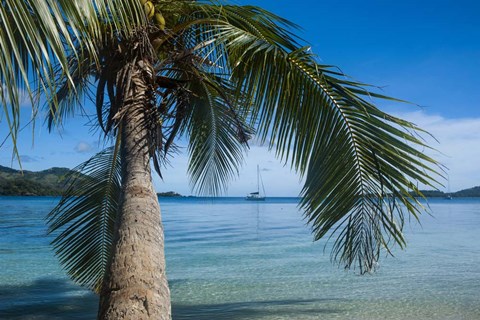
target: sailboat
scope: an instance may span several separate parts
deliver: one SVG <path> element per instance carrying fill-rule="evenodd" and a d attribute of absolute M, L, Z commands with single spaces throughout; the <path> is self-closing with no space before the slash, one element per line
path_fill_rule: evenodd
<path fill-rule="evenodd" d="M 260 194 L 260 187 L 259 189 L 260 183 L 260 178 L 261 180 L 260 174 L 259 167 L 257 164 L 257 191 L 249 193 L 246 197 L 245 199 L 249 201 L 265 201 L 266 197 L 265 196 L 265 189 L 263 185 L 263 181 L 262 180 L 263 195 Z"/>

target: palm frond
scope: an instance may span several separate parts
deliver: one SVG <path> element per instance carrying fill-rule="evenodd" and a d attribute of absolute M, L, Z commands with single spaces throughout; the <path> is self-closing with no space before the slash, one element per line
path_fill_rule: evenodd
<path fill-rule="evenodd" d="M 391 116 L 379 110 L 373 103 L 373 99 L 399 101 L 373 91 L 372 87 L 352 80 L 333 68 L 318 63 L 316 58 L 307 47 L 299 48 L 293 37 L 289 37 L 279 20 L 272 16 L 267 19 L 259 19 L 256 14 L 257 9 L 250 7 L 223 7 L 216 13 L 217 23 L 204 18 L 198 27 L 203 36 L 202 41 L 213 39 L 216 47 L 210 54 L 224 71 L 237 86 L 237 97 L 243 99 L 249 108 L 249 119 L 263 141 L 268 140 L 278 156 L 305 177 L 301 206 L 305 209 L 307 221 L 311 224 L 316 241 L 331 231 L 339 233 L 333 249 L 332 258 L 348 268 L 357 266 L 361 273 L 370 271 L 375 266 L 382 248 L 389 252 L 392 244 L 405 245 L 402 229 L 407 212 L 417 219 L 423 208 L 416 198 L 412 197 L 410 192 L 417 193 L 416 182 L 435 187 L 438 183 L 435 179 L 439 166 L 436 161 L 418 150 L 429 149 L 420 137 L 425 132 L 413 124 Z"/>
<path fill-rule="evenodd" d="M 138 26 L 146 24 L 146 18 L 141 5 L 137 0 L 118 1 L 108 0 L 84 0 L 80 1 L 62 0 L 26 1 L 6 0 L 0 4 L 0 44 L 2 48 L 0 55 L 0 102 L 8 124 L 15 151 L 19 121 L 20 105 L 26 101 L 32 105 L 33 115 L 37 114 L 39 92 L 44 94 L 54 115 L 60 108 L 57 100 L 59 91 L 58 74 L 64 79 L 63 86 L 68 86 L 70 91 L 75 93 L 77 76 L 70 73 L 72 60 L 83 62 L 86 59 L 99 62 L 98 47 L 105 39 L 128 35 Z"/>
<path fill-rule="evenodd" d="M 59 70 L 56 71 L 57 75 L 58 90 L 55 95 L 45 102 L 47 113 L 46 122 L 50 131 L 55 127 L 61 126 L 66 118 L 73 117 L 78 110 L 83 108 L 84 102 L 93 100 L 93 94 L 91 91 L 93 87 L 92 78 L 95 73 L 96 66 L 94 61 L 89 59 L 93 57 L 83 57 L 83 61 L 79 61 L 74 58 L 69 61 L 69 75 L 75 84 L 74 88 L 64 73 Z"/>
<path fill-rule="evenodd" d="M 60 21 L 56 21 L 53 14 L 47 14 L 40 19 L 40 15 L 50 10 L 54 13 L 58 12 L 58 4 L 54 1 L 23 1 L 5 0 L 0 4 L 0 44 L 2 48 L 0 55 L 0 100 L 10 132 L 14 147 L 14 153 L 16 153 L 16 142 L 19 123 L 20 106 L 26 99 L 32 104 L 33 114 L 36 114 L 38 101 L 35 92 L 40 89 L 55 88 L 55 80 L 47 75 L 51 74 L 53 62 L 66 66 L 66 51 L 62 41 L 69 39 L 67 35 L 62 34 L 61 29 L 66 26 Z M 56 28 L 55 32 L 50 32 L 52 27 Z"/>
<path fill-rule="evenodd" d="M 117 143 L 117 147 L 110 147 L 92 157 L 92 158 L 73 169 L 74 173 L 69 177 L 68 186 L 59 203 L 47 216 L 48 234 L 54 234 L 55 238 L 52 242 L 56 254 L 72 280 L 97 292 L 99 291 L 110 257 L 114 233 L 114 225 L 116 218 L 121 188 L 121 166 Z"/>
<path fill-rule="evenodd" d="M 189 88 L 193 93 L 190 99 L 191 109 L 191 116 L 188 125 L 190 162 L 188 169 L 193 187 L 197 189 L 199 193 L 217 195 L 225 190 L 228 182 L 238 174 L 238 170 L 243 161 L 243 153 L 248 139 L 249 129 L 244 127 L 243 120 L 239 120 L 235 108 L 230 103 L 228 96 L 232 98 L 231 92 L 234 90 L 226 83 L 219 81 L 215 81 L 213 76 L 210 82 L 206 80 L 192 84 Z"/>

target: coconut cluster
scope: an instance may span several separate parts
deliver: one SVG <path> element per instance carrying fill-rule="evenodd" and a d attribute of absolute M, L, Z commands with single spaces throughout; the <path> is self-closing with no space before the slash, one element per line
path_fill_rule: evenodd
<path fill-rule="evenodd" d="M 146 15 L 148 19 L 153 19 L 156 24 L 159 28 L 160 30 L 164 30 L 165 28 L 165 19 L 159 9 L 155 7 L 154 3 L 150 1 L 146 0 L 140 0 L 143 6 Z"/>

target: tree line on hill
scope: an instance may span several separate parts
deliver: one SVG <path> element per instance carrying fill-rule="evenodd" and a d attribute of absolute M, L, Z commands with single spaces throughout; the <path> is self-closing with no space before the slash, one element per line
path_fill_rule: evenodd
<path fill-rule="evenodd" d="M 68 180 L 68 177 L 73 171 L 67 168 L 54 167 L 46 170 L 36 172 L 25 170 L 21 171 L 2 166 L 0 164 L 0 196 L 60 196 L 65 188 Z M 173 191 L 157 193 L 161 197 L 181 197 L 183 196 Z"/>
<path fill-rule="evenodd" d="M 21 171 L 2 166 L 0 166 L 0 195 L 13 196 L 50 196 L 61 195 L 65 185 L 67 177 L 71 170 L 64 168 L 58 168 L 56 167 L 41 171 L 35 172 L 25 170 Z"/>
<path fill-rule="evenodd" d="M 441 191 L 435 190 L 421 190 L 422 193 L 425 197 L 430 198 L 448 197 L 449 196 L 453 198 L 466 197 L 480 197 L 480 186 L 470 188 L 461 190 L 456 192 L 452 192 L 446 193 Z"/>

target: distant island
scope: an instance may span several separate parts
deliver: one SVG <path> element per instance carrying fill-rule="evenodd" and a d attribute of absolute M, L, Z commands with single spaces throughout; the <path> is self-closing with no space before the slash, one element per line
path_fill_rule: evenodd
<path fill-rule="evenodd" d="M 67 168 L 55 167 L 45 170 L 36 172 L 25 170 L 21 171 L 2 166 L 0 164 L 0 195 L 5 196 L 60 196 L 65 187 L 65 183 L 68 176 L 72 171 Z M 480 186 L 466 189 L 455 192 L 446 193 L 438 190 L 421 190 L 422 194 L 428 198 L 443 198 L 449 196 L 454 198 L 459 197 L 480 197 Z M 186 197 L 173 191 L 156 193 L 160 197 Z"/>
<path fill-rule="evenodd" d="M 169 191 L 167 192 L 163 192 L 157 193 L 157 196 L 162 197 L 186 197 L 173 191 Z"/>
<path fill-rule="evenodd" d="M 64 189 L 69 174 L 72 173 L 72 169 L 56 167 L 37 172 L 25 170 L 22 171 L 13 169 L 0 165 L 0 195 L 5 196 L 61 196 Z M 173 191 L 157 193 L 158 197 L 185 197 L 180 194 Z"/>
<path fill-rule="evenodd" d="M 480 186 L 470 188 L 461 190 L 456 192 L 452 192 L 446 193 L 440 191 L 434 190 L 421 190 L 422 193 L 425 197 L 430 198 L 443 198 L 449 196 L 453 198 L 460 197 L 480 197 Z"/>

